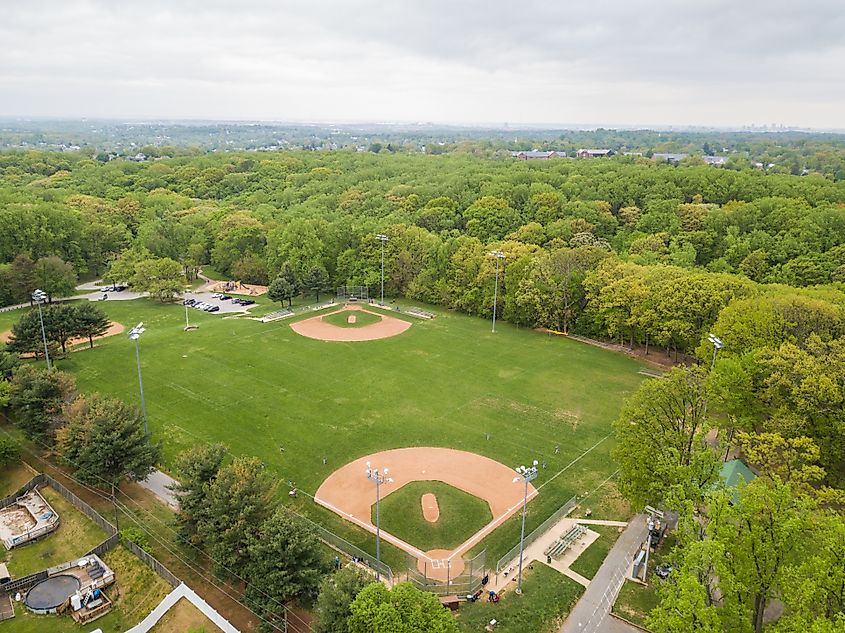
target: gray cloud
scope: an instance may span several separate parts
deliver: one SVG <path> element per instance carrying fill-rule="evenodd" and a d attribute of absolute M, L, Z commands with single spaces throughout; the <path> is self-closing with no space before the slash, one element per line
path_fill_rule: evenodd
<path fill-rule="evenodd" d="M 422 120 L 468 122 L 738 124 L 748 122 L 775 122 L 818 127 L 844 127 L 840 116 L 845 100 L 841 69 L 845 66 L 845 14 L 839 0 L 682 2 L 677 0 L 507 1 L 384 0 L 287 2 L 272 0 L 147 0 L 141 3 L 100 0 L 31 0 L 25 3 L 0 2 L 0 115 L 378 120 Z"/>

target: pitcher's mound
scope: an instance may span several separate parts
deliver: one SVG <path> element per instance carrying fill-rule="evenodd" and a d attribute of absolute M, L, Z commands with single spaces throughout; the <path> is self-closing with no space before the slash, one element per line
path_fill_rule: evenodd
<path fill-rule="evenodd" d="M 426 521 L 433 523 L 437 522 L 439 518 L 439 506 L 435 494 L 431 493 L 425 493 L 421 498 L 421 500 L 423 515 Z"/>

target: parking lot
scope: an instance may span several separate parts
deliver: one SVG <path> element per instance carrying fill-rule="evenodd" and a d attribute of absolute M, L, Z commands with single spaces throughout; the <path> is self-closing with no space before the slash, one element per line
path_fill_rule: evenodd
<path fill-rule="evenodd" d="M 226 299 L 216 297 L 212 297 L 212 293 L 207 293 L 203 292 L 197 293 L 186 292 L 183 296 L 184 300 L 188 301 L 192 300 L 220 308 L 213 313 L 220 314 L 245 313 L 250 306 L 246 306 L 235 303 L 233 303 L 232 298 Z M 194 306 L 189 305 L 189 307 L 194 308 Z"/>

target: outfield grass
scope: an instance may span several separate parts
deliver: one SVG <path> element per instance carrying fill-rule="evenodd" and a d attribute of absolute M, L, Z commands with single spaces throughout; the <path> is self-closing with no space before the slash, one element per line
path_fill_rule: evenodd
<path fill-rule="evenodd" d="M 434 549 L 453 549 L 467 540 L 493 518 L 488 504 L 479 498 L 439 481 L 418 481 L 409 483 L 381 500 L 381 525 L 382 529 L 425 552 Z M 421 498 L 424 493 L 432 493 L 436 496 L 440 514 L 437 522 L 431 523 L 425 519 L 422 511 Z M 372 519 L 375 524 L 375 508 L 372 509 Z"/>
<path fill-rule="evenodd" d="M 593 578 L 608 554 L 613 545 L 619 536 L 619 528 L 608 526 L 603 526 L 589 525 L 588 528 L 600 534 L 599 538 L 589 545 L 585 551 L 578 557 L 570 567 L 574 571 L 588 579 L 593 579 Z"/>
<path fill-rule="evenodd" d="M 48 630 L 52 633 L 86 633 L 99 628 L 105 633 L 123 633 L 146 617 L 171 590 L 170 586 L 129 551 L 119 546 L 101 556 L 107 565 L 115 572 L 115 584 L 104 590 L 115 605 L 108 614 L 92 622 L 78 626 L 69 615 L 55 615 L 45 616 L 35 615 L 26 610 L 21 603 L 15 603 L 16 617 L 1 624 L 3 633 L 43 633 Z"/>
<path fill-rule="evenodd" d="M 400 336 L 363 343 L 328 343 L 299 336 L 289 328 L 290 320 L 268 323 L 197 312 L 191 314 L 199 330 L 183 332 L 184 307 L 145 299 L 100 304 L 111 319 L 123 323 L 144 322 L 147 329 L 139 344 L 149 424 L 154 437 L 163 441 L 165 468 L 179 452 L 200 442 L 222 441 L 235 453 L 258 456 L 280 481 L 293 480 L 300 490 L 311 494 L 332 471 L 355 458 L 381 450 L 411 446 L 440 446 L 472 451 L 513 466 L 537 459 L 547 463 L 535 483 L 542 493 L 529 504 L 526 529 L 530 531 L 571 496 L 593 490 L 613 473 L 611 425 L 623 402 L 642 380 L 637 360 L 562 337 L 546 335 L 502 323 L 492 335 L 488 321 L 426 306 L 439 316 L 428 322 L 390 311 L 391 316 L 410 319 L 412 327 Z M 74 372 L 83 391 L 98 391 L 139 403 L 134 347 L 124 334 L 101 340 L 93 350 L 82 350 L 57 361 L 59 368 Z M 301 496 L 284 502 L 372 553 L 374 537 Z M 519 538 L 519 519 L 514 516 L 484 541 L 490 561 L 505 553 Z M 382 551 L 389 564 L 398 565 L 405 558 L 389 547 Z M 293 320 L 316 315 L 306 312 Z"/>
<path fill-rule="evenodd" d="M 59 515 L 60 519 L 59 527 L 53 532 L 34 543 L 22 546 L 5 552 L 7 566 L 13 578 L 19 578 L 38 571 L 61 564 L 82 556 L 104 541 L 108 535 L 51 488 L 45 486 L 38 489 L 41 493 Z"/>
<path fill-rule="evenodd" d="M 339 327 L 350 328 L 358 328 L 363 327 L 377 323 L 381 321 L 381 317 L 372 313 L 356 310 L 342 310 L 322 317 L 322 321 Z M 356 318 L 355 323 L 348 323 L 348 317 L 353 314 Z"/>
<path fill-rule="evenodd" d="M 646 617 L 659 603 L 653 585 L 645 586 L 630 580 L 626 580 L 619 593 L 612 612 L 641 627 L 646 628 Z"/>
<path fill-rule="evenodd" d="M 495 631 L 499 633 L 548 633 L 556 631 L 584 590 L 580 584 L 539 562 L 534 562 L 525 572 L 522 583 L 523 594 L 519 595 L 513 590 L 506 591 L 500 602 L 496 604 L 488 603 L 483 595 L 479 602 L 461 604 L 457 620 L 461 630 L 467 633 L 476 633 L 484 631 L 490 620 L 495 618 L 498 622 Z"/>

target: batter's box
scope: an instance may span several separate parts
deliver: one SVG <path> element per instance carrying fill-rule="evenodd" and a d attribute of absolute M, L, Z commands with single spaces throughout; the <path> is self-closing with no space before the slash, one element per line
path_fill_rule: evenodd
<path fill-rule="evenodd" d="M 431 560 L 431 569 L 446 569 L 450 566 L 450 562 L 448 559 L 444 560 L 443 559 L 439 560 Z"/>

